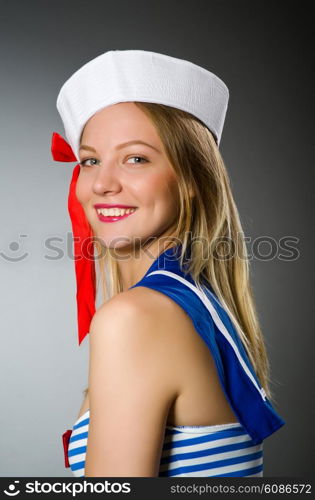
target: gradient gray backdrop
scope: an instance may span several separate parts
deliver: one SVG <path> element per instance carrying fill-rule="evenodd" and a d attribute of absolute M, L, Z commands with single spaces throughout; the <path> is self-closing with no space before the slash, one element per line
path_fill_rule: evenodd
<path fill-rule="evenodd" d="M 77 344 L 74 262 L 67 256 L 56 258 L 56 252 L 45 250 L 45 240 L 50 237 L 60 237 L 59 248 L 65 253 L 67 235 L 71 230 L 67 207 L 68 188 L 74 164 L 54 163 L 50 154 L 51 132 L 65 133 L 54 103 L 60 87 L 72 73 L 89 60 L 110 49 L 146 49 L 189 60 L 215 72 L 230 88 L 230 100 L 220 150 L 227 166 L 246 235 L 251 237 L 268 236 L 277 241 L 286 235 L 298 238 L 299 257 L 293 261 L 280 260 L 277 256 L 270 260 L 252 260 L 251 267 L 254 292 L 270 358 L 277 411 L 287 422 L 283 428 L 265 440 L 265 476 L 298 476 L 313 474 L 314 465 L 311 461 L 314 408 L 314 371 L 314 285 L 311 279 L 313 239 L 313 195 L 312 179 L 314 154 L 312 128 L 314 109 L 311 101 L 313 64 L 311 49 L 312 18 L 306 2 L 299 1 L 292 11 L 286 2 L 260 0 L 128 1 L 113 3 L 107 0 L 0 1 L 1 27 L 1 135 L 1 242 L 0 253 L 1 291 L 1 347 L 0 476 L 71 476 L 70 468 L 65 470 L 61 434 L 75 422 L 87 382 L 88 360 L 88 343 Z M 266 245 L 260 252 L 267 254 Z"/>

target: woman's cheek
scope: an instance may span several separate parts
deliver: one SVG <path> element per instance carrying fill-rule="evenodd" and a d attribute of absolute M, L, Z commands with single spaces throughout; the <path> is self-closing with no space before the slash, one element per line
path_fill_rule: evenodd
<path fill-rule="evenodd" d="M 80 203 L 83 204 L 87 202 L 91 196 L 91 191 L 92 183 L 85 176 L 84 180 L 82 176 L 80 172 L 80 174 L 77 181 L 76 188 L 76 196 Z"/>

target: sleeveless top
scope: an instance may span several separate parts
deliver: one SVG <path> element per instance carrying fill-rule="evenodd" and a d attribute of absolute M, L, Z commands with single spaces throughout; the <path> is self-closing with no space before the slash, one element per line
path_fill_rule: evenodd
<path fill-rule="evenodd" d="M 226 397 L 238 419 L 237 423 L 208 426 L 166 426 L 160 465 L 159 476 L 206 477 L 234 476 L 236 477 L 263 476 L 263 440 L 286 423 L 279 415 L 267 397 L 259 381 L 238 333 L 209 283 L 205 283 L 199 288 L 189 273 L 185 272 L 179 261 L 181 245 L 168 249 L 157 257 L 141 280 L 131 287 L 144 286 L 164 293 L 182 307 L 191 319 L 197 332 L 209 348 L 214 359 L 221 385 Z M 63 435 L 63 441 L 66 467 L 70 467 L 76 477 L 84 477 L 85 456 L 88 435 L 89 409 L 76 422 L 71 430 L 67 430 Z"/>
<path fill-rule="evenodd" d="M 166 426 L 159 470 L 159 477 L 172 477 L 176 476 L 189 477 L 245 477 L 263 476 L 263 443 L 255 445 L 243 426 L 238 423 L 225 424 L 209 426 Z M 84 477 L 85 460 L 86 454 L 89 423 L 89 409 L 75 422 L 69 442 L 68 453 L 69 464 L 74 477 Z"/>

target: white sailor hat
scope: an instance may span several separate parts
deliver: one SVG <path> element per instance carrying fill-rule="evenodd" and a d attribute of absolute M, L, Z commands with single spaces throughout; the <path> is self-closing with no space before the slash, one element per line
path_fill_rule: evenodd
<path fill-rule="evenodd" d="M 201 120 L 213 134 L 218 145 L 220 141 L 229 99 L 229 92 L 227 86 L 218 76 L 206 69 L 189 61 L 158 53 L 142 50 L 111 50 L 102 54 L 85 64 L 66 81 L 60 90 L 57 100 L 57 107 L 63 122 L 66 136 L 75 155 L 79 159 L 78 153 L 81 134 L 88 119 L 104 107 L 121 102 L 133 101 L 157 103 L 174 107 L 189 112 Z"/>

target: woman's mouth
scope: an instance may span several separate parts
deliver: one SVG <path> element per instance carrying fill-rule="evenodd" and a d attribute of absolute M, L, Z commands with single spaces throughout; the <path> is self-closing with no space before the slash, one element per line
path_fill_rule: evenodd
<path fill-rule="evenodd" d="M 127 209 L 115 207 L 116 208 L 97 208 L 96 210 L 99 220 L 103 222 L 115 222 L 123 219 L 133 214 L 136 210 L 136 208 L 127 208 Z"/>

